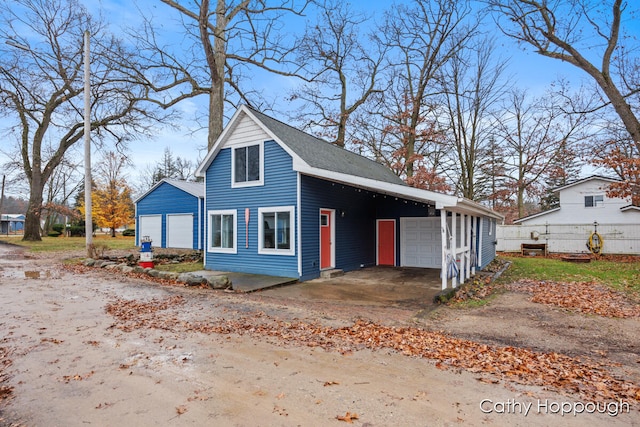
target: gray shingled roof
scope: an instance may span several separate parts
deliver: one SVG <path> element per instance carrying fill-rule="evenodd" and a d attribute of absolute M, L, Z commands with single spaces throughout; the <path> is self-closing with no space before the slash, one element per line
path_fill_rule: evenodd
<path fill-rule="evenodd" d="M 171 179 L 164 179 L 164 181 L 188 193 L 197 197 L 203 198 L 205 194 L 205 188 L 203 182 L 191 182 L 179 180 Z"/>
<path fill-rule="evenodd" d="M 290 149 L 310 166 L 316 168 L 344 174 L 352 175 L 384 182 L 403 185 L 407 185 L 387 167 L 374 161 L 315 137 L 284 123 L 270 117 L 255 110 L 251 109 L 252 113 L 283 143 L 287 145 Z"/>

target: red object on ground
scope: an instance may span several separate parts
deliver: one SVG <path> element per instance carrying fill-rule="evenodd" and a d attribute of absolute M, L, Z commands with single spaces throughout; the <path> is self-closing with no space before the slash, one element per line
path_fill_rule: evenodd
<path fill-rule="evenodd" d="M 152 262 L 141 261 L 140 263 L 139 261 L 139 266 L 143 268 L 152 268 L 154 267 L 154 263 Z"/>

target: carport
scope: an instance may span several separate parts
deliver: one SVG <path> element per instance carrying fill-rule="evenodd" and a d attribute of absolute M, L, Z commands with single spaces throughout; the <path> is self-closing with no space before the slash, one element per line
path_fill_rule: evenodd
<path fill-rule="evenodd" d="M 433 306 L 434 297 L 441 291 L 440 269 L 434 269 L 376 266 L 348 272 L 341 276 L 329 278 L 320 278 L 298 283 L 293 286 L 286 286 L 261 290 L 262 294 L 276 298 L 339 302 L 350 305 L 367 306 L 396 307 L 420 310 Z"/>
<path fill-rule="evenodd" d="M 376 193 L 385 196 L 392 196 L 399 204 L 401 200 L 406 205 L 415 205 L 415 209 L 405 210 L 390 207 L 379 210 L 377 220 L 377 264 L 382 265 L 381 248 L 390 245 L 398 245 L 399 262 L 391 261 L 388 265 L 437 269 L 441 270 L 441 289 L 454 288 L 476 274 L 476 269 L 483 269 L 495 256 L 495 231 L 497 222 L 502 221 L 503 217 L 489 208 L 467 199 L 394 184 L 381 184 L 375 189 Z M 387 237 L 382 226 L 386 221 L 399 221 L 398 238 L 394 235 Z M 458 274 L 447 274 L 452 264 L 457 268 Z M 410 211 L 410 215 L 402 214 Z"/>

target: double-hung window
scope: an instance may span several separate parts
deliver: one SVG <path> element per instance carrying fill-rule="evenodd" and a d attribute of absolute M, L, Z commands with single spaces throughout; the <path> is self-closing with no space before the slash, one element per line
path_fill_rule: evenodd
<path fill-rule="evenodd" d="M 225 210 L 223 211 L 209 211 L 208 217 L 209 243 L 208 248 L 210 252 L 231 253 L 237 253 L 236 210 Z"/>
<path fill-rule="evenodd" d="M 589 195 L 584 197 L 584 205 L 586 208 L 595 207 L 602 207 L 604 204 L 604 195 Z"/>
<path fill-rule="evenodd" d="M 285 206 L 287 207 L 259 208 L 259 220 L 259 253 L 264 254 L 272 254 L 295 255 L 294 222 L 294 206 Z"/>
<path fill-rule="evenodd" d="M 262 185 L 263 181 L 262 177 L 263 173 L 262 163 L 263 153 L 263 145 L 259 143 L 251 145 L 236 147 L 232 148 L 232 159 L 233 171 L 232 176 L 233 178 L 232 185 L 234 187 Z"/>

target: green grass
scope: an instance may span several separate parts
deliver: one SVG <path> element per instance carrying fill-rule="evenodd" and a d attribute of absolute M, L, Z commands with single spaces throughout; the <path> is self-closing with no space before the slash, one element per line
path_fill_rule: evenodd
<path fill-rule="evenodd" d="M 523 279 L 543 280 L 567 282 L 587 282 L 594 281 L 598 283 L 608 285 L 620 290 L 629 291 L 640 296 L 640 262 L 618 262 L 606 260 L 593 260 L 589 263 L 573 263 L 551 258 L 540 258 L 502 257 L 512 262 L 511 267 L 499 278 L 499 283 L 508 283 Z"/>
<path fill-rule="evenodd" d="M 53 237 L 43 236 L 41 242 L 22 241 L 22 236 L 0 236 L 1 241 L 22 246 L 27 248 L 34 252 L 49 252 L 82 250 L 86 248 L 86 241 L 84 237 Z M 134 237 L 128 237 L 118 236 L 113 238 L 108 235 L 98 234 L 93 239 L 93 243 L 96 247 L 103 246 L 108 249 L 125 250 L 136 250 Z"/>
<path fill-rule="evenodd" d="M 184 262 L 186 263 L 172 264 L 173 263 L 165 264 L 158 264 L 153 267 L 156 269 L 162 271 L 168 271 L 178 273 L 183 273 L 204 270 L 203 262 Z"/>

